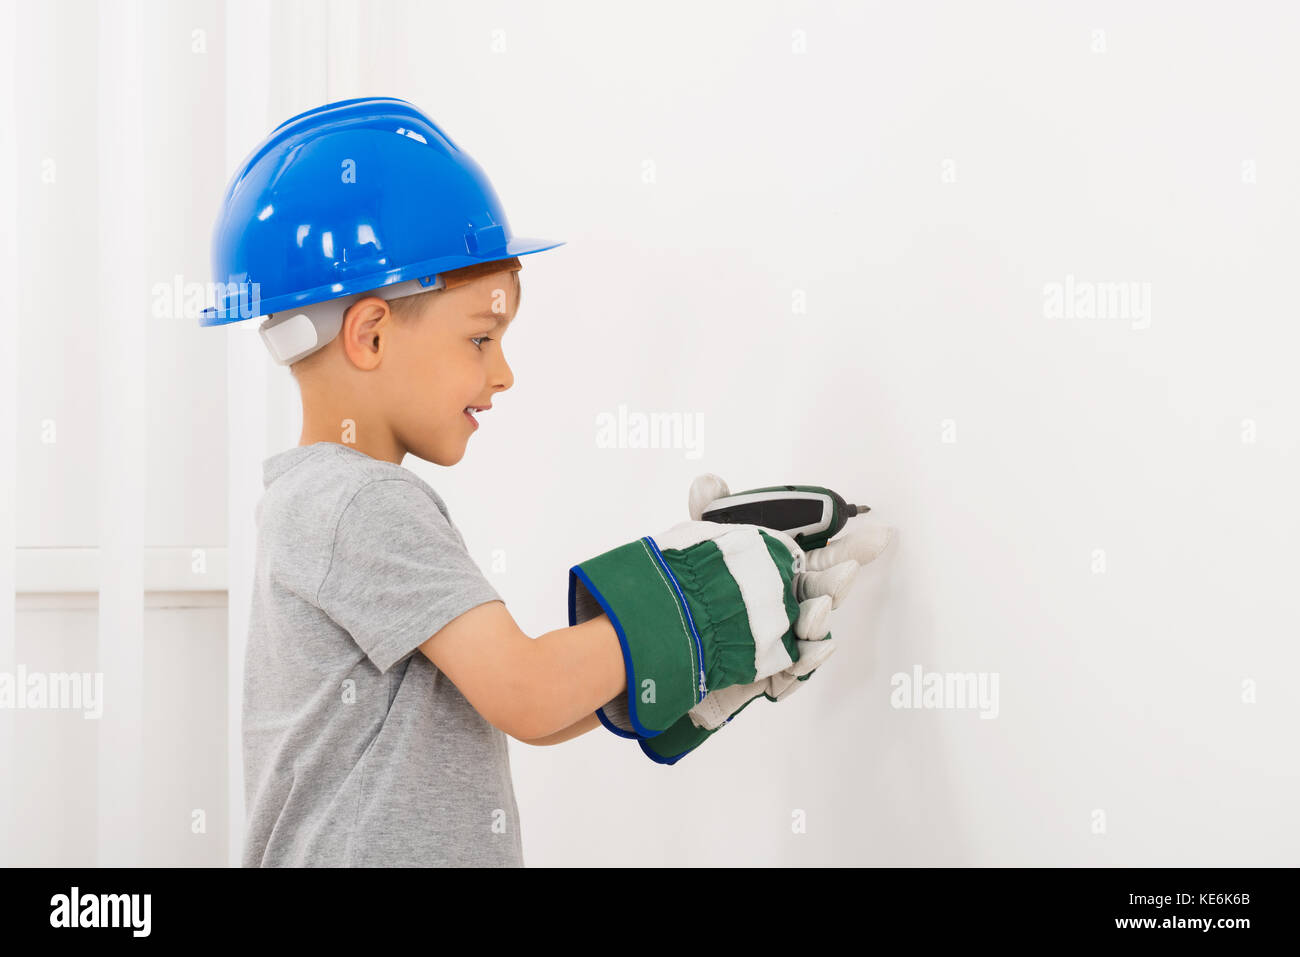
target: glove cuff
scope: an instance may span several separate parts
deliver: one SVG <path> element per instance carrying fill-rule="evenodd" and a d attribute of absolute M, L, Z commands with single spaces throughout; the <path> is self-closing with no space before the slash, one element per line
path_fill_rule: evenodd
<path fill-rule="evenodd" d="M 662 734 L 650 739 L 640 739 L 639 744 L 646 756 L 657 763 L 671 765 L 692 752 L 754 702 L 767 696 L 761 692 L 746 700 L 722 725 L 712 729 L 697 726 L 689 714 L 683 716 Z"/>
<path fill-rule="evenodd" d="M 601 724 L 613 733 L 622 737 L 635 739 L 639 738 L 630 721 L 628 710 L 627 696 L 625 693 L 617 696 L 595 711 Z"/>
<path fill-rule="evenodd" d="M 681 589 L 653 542 L 645 537 L 602 554 L 570 568 L 568 606 L 570 627 L 604 612 L 612 623 L 620 641 L 626 672 L 626 722 L 636 734 L 647 739 L 662 733 L 700 701 L 705 693 L 704 648 Z M 630 736 L 599 712 L 600 721 L 613 732 Z"/>

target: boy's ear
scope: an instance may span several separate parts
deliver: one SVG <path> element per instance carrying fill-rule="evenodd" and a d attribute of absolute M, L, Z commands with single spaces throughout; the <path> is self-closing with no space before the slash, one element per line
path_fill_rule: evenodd
<path fill-rule="evenodd" d="M 350 306 L 344 316 L 339 334 L 345 355 L 351 363 L 364 371 L 370 371 L 380 364 L 389 332 L 393 323 L 393 317 L 388 303 L 380 297 L 370 296 L 359 300 Z"/>

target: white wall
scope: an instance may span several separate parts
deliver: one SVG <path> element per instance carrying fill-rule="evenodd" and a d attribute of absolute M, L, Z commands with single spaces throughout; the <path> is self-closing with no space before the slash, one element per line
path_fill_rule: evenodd
<path fill-rule="evenodd" d="M 23 836 L 4 863 L 228 863 L 239 843 L 238 689 L 260 459 L 298 441 L 296 391 L 244 327 L 201 329 L 188 316 L 152 317 L 149 287 L 111 307 L 146 324 L 146 454 L 135 463 L 104 462 L 101 384 L 134 360 L 106 350 L 101 274 L 111 234 L 144 256 L 148 282 L 207 281 L 210 226 L 227 177 L 252 144 L 288 115 L 348 95 L 396 95 L 419 104 L 489 172 L 517 234 L 561 238 L 567 246 L 523 259 L 523 304 L 508 349 L 515 377 L 454 469 L 406 460 L 444 496 L 473 553 L 530 635 L 564 626 L 568 566 L 685 518 L 690 479 L 708 470 L 738 489 L 787 482 L 832 486 L 899 533 L 832 619 L 841 650 L 804 691 L 778 706 L 761 701 L 678 766 L 660 767 L 603 728 L 553 749 L 511 744 L 527 864 L 687 864 L 1276 865 L 1300 863 L 1294 697 L 1299 454 L 1292 275 L 1300 248 L 1300 133 L 1294 122 L 1296 12 L 1275 4 L 1243 13 L 1182 5 L 666 3 L 615 10 L 601 4 L 243 3 L 142 3 L 143 142 L 104 143 L 103 110 L 124 110 L 101 82 L 107 28 L 90 2 L 17 5 L 15 76 L 2 97 L 15 118 L 14 262 L 16 622 L 0 652 L 32 669 L 93 670 L 111 631 L 97 636 L 95 564 L 105 471 L 143 483 L 141 567 L 144 593 L 139 747 L 141 823 L 107 846 L 101 774 L 116 774 L 93 725 L 65 714 L 3 713 L 10 813 Z M 998 714 L 890 707 L 891 676 L 915 669 L 998 675 Z M 700 448 L 601 448 L 595 420 L 620 409 L 700 417 Z M 1150 312 L 1118 318 L 1051 318 L 1044 287 L 1122 281 L 1150 293 Z M 107 228 L 104 168 L 121 148 L 140 212 Z M 202 576 L 186 579 L 194 548 L 213 559 Z"/>

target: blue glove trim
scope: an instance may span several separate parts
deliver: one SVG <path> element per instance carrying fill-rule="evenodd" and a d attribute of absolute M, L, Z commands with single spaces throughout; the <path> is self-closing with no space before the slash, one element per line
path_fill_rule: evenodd
<path fill-rule="evenodd" d="M 647 756 L 657 763 L 667 765 L 673 765 L 681 758 L 693 751 L 698 745 L 670 758 L 666 758 L 653 752 L 647 745 L 643 739 L 639 743 L 642 750 Z"/>
<path fill-rule="evenodd" d="M 570 570 L 568 596 L 568 613 L 570 626 L 576 625 L 576 585 L 580 578 L 588 593 L 599 603 L 613 625 L 620 642 L 624 662 L 629 701 L 633 701 L 631 696 L 636 684 L 631 665 L 631 653 L 622 624 L 609 606 L 606 600 L 579 566 L 573 566 Z M 663 732 L 649 730 L 637 719 L 635 705 L 629 707 L 629 718 L 638 735 L 645 738 L 653 738 Z M 627 733 L 613 727 L 598 709 L 597 714 L 602 723 L 608 728 L 623 737 L 629 737 Z"/>
<path fill-rule="evenodd" d="M 603 707 L 597 709 L 595 713 L 602 725 L 620 737 L 641 739 L 640 736 L 632 732 L 627 732 L 613 724 L 607 717 L 604 712 Z"/>
<path fill-rule="evenodd" d="M 646 536 L 642 539 L 648 543 L 656 560 L 663 570 L 677 595 L 680 606 L 684 610 L 687 622 L 697 648 L 697 660 L 699 671 L 699 692 L 697 703 L 702 700 L 708 693 L 703 655 L 702 644 L 687 602 L 676 579 L 658 547 L 651 536 Z"/>

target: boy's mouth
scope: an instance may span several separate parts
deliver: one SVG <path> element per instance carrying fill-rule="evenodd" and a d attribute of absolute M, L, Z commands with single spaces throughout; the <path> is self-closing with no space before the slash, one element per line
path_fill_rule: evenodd
<path fill-rule="evenodd" d="M 486 406 L 472 406 L 466 407 L 463 411 L 463 413 L 476 428 L 478 427 L 478 422 L 472 413 L 492 408 L 488 405 Z"/>

